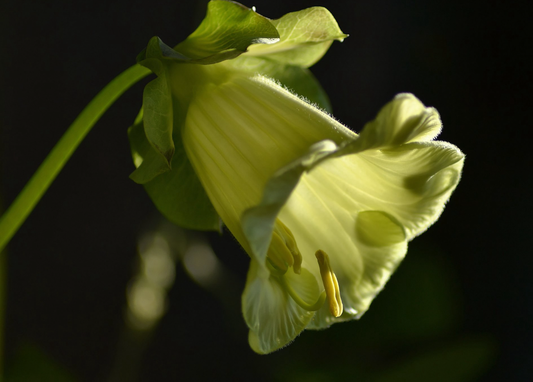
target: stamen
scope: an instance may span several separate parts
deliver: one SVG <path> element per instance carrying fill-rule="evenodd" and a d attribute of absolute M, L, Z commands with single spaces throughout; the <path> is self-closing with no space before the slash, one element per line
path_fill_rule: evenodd
<path fill-rule="evenodd" d="M 272 276 L 277 280 L 289 295 L 293 301 L 302 308 L 308 311 L 317 311 L 322 307 L 327 298 L 327 291 L 322 291 L 315 303 L 308 303 L 301 298 L 291 286 L 284 276 L 290 266 L 296 274 L 301 274 L 302 257 L 297 246 L 296 241 L 291 231 L 280 220 L 276 220 L 269 248 L 267 254 L 267 260 L 266 264 Z"/>
<path fill-rule="evenodd" d="M 340 290 L 336 276 L 332 270 L 330 264 L 328 255 L 322 250 L 318 250 L 315 254 L 319 264 L 321 276 L 327 296 L 329 308 L 331 313 L 334 317 L 338 317 L 342 314 L 343 310 L 343 306 L 340 294 Z"/>
<path fill-rule="evenodd" d="M 288 264 L 291 265 L 287 260 L 289 257 L 291 262 L 293 262 L 292 257 L 287 247 L 284 242 L 279 235 L 274 232 L 272 236 L 271 242 L 268 251 L 267 256 L 274 265 L 281 270 L 286 272 L 288 268 Z"/>
<path fill-rule="evenodd" d="M 289 251 L 291 260 L 286 262 L 294 268 L 293 269 L 296 274 L 300 274 L 302 261 L 302 256 L 297 246 L 296 241 L 290 229 L 286 226 L 278 218 L 275 225 L 273 238 L 274 240 L 274 235 L 278 235 L 284 243 L 286 248 Z"/>

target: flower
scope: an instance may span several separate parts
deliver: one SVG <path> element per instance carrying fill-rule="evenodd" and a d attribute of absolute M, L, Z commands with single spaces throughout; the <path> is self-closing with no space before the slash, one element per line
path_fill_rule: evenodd
<path fill-rule="evenodd" d="M 448 143 L 432 140 L 440 133 L 441 123 L 437 110 L 426 107 L 412 94 L 399 94 L 380 111 L 375 120 L 368 123 L 358 135 L 337 121 L 326 112 L 294 94 L 269 77 L 268 63 L 259 65 L 266 73 L 249 69 L 260 54 L 277 55 L 281 50 L 274 45 L 256 48 L 238 58 L 201 64 L 162 61 L 164 66 L 154 66 L 162 87 L 171 94 L 165 100 L 173 102 L 171 123 L 179 128 L 171 131 L 176 150 L 168 144 L 166 151 L 151 141 L 151 147 L 132 144 L 134 154 L 141 158 L 138 167 L 157 169 L 145 186 L 155 201 L 161 194 L 175 188 L 174 200 L 187 186 L 204 192 L 212 208 L 250 256 L 250 267 L 242 300 L 244 318 L 250 330 L 249 343 L 257 353 L 269 353 L 290 343 L 302 330 L 326 328 L 334 323 L 361 317 L 405 255 L 408 242 L 437 220 L 460 178 L 464 156 L 456 147 Z M 177 53 L 200 59 L 202 50 L 187 48 L 187 44 L 176 46 Z M 145 94 L 144 111 L 159 107 L 153 100 L 153 93 Z M 170 153 L 175 155 L 171 162 L 173 170 L 160 175 Z M 194 172 L 189 185 L 183 175 L 189 166 Z M 179 179 L 179 186 L 172 186 L 172 177 Z M 309 61 L 324 54 L 324 48 Z M 281 45 L 287 42 L 281 32 Z M 154 155 L 153 147 L 163 156 Z"/>
<path fill-rule="evenodd" d="M 322 111 L 306 103 L 272 81 L 260 76 L 242 77 L 238 75 L 223 83 L 205 87 L 190 104 L 183 132 L 185 151 L 221 219 L 251 257 L 251 264 L 242 300 L 244 317 L 250 329 L 250 343 L 258 353 L 268 353 L 289 343 L 305 328 L 325 328 L 333 323 L 359 317 L 367 310 L 373 298 L 382 288 L 407 251 L 407 242 L 422 232 L 437 219 L 460 177 L 464 154 L 448 143 L 431 141 L 441 130 L 438 113 L 409 94 L 398 94 L 358 136 Z M 326 292 L 326 303 L 320 303 L 322 290 Z"/>

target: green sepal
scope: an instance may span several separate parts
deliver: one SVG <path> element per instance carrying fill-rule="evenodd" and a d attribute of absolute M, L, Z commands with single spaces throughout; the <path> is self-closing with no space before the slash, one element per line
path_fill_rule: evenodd
<path fill-rule="evenodd" d="M 317 80 L 307 68 L 317 62 L 326 52 L 334 40 L 342 41 L 347 35 L 341 31 L 336 21 L 328 10 L 322 7 L 314 7 L 287 14 L 279 19 L 270 21 L 280 33 L 280 42 L 269 45 L 252 45 L 247 53 L 227 63 L 237 68 L 260 74 L 274 79 L 278 81 L 296 94 L 303 97 L 311 103 L 328 112 L 332 111 L 328 96 Z"/>
<path fill-rule="evenodd" d="M 128 136 L 130 143 L 130 148 L 134 162 L 137 168 L 129 177 L 138 184 L 145 184 L 157 176 L 169 170 L 168 162 L 151 146 L 146 136 L 142 119 L 128 129 Z"/>
<path fill-rule="evenodd" d="M 206 193 L 191 165 L 186 155 L 180 140 L 176 140 L 176 149 L 172 161 L 172 170 L 169 171 L 165 161 L 153 148 L 148 141 L 144 132 L 141 113 L 137 118 L 135 124 L 129 128 L 128 133 L 133 160 L 137 168 L 129 177 L 137 183 L 143 184 L 150 197 L 160 212 L 170 221 L 184 228 L 200 230 L 219 230 L 220 226 L 219 218 Z"/>
<path fill-rule="evenodd" d="M 181 63 L 207 65 L 215 64 L 227 60 L 234 59 L 246 51 L 235 49 L 229 49 L 217 52 L 213 52 L 205 57 L 195 58 L 188 57 L 167 45 L 158 37 L 154 36 L 149 42 L 147 47 L 137 56 L 137 62 L 144 66 L 148 67 L 150 59 L 169 60 L 175 63 Z"/>
<path fill-rule="evenodd" d="M 172 137 L 174 121 L 173 104 L 169 78 L 168 67 L 163 60 L 156 58 L 146 58 L 140 64 L 146 67 L 156 74 L 158 77 L 146 85 L 143 94 L 143 115 L 145 133 L 149 143 L 154 149 L 166 162 L 168 171 L 171 167 L 171 162 L 175 149 Z M 150 52 L 151 45 L 156 44 L 155 37 L 151 39 L 147 52 Z"/>
<path fill-rule="evenodd" d="M 184 228 L 199 230 L 220 230 L 220 219 L 207 195 L 190 162 L 185 153 L 184 148 L 181 144 L 176 144 L 176 151 L 172 163 L 172 170 L 164 173 L 156 177 L 152 180 L 144 185 L 145 189 L 160 212 L 170 221 Z"/>
<path fill-rule="evenodd" d="M 137 57 L 137 62 L 152 69 L 148 66 L 146 61 L 153 58 L 161 60 L 166 59 L 171 60 L 176 63 L 183 63 L 209 65 L 236 58 L 247 50 L 250 45 L 257 44 L 271 44 L 279 42 L 280 38 L 278 31 L 271 21 L 252 10 L 236 2 L 224 0 L 211 0 L 208 4 L 207 14 L 198 28 L 183 41 L 173 48 L 163 43 L 161 39 L 156 36 L 150 40 L 147 47 Z"/>
<path fill-rule="evenodd" d="M 258 14 L 253 10 L 235 2 L 223 0 L 213 0 L 208 3 L 207 15 L 197 29 L 185 40 L 175 47 L 176 51 L 194 60 L 204 59 L 215 55 L 233 53 L 235 57 L 245 52 L 251 44 L 271 44 L 279 41 L 279 34 L 274 25 L 266 18 Z"/>
<path fill-rule="evenodd" d="M 295 12 L 289 13 L 276 20 L 271 20 L 271 22 L 276 28 L 280 36 L 280 42 L 270 45 L 255 45 L 250 48 L 247 55 L 260 56 L 280 63 L 300 66 L 305 67 L 309 67 L 316 63 L 326 52 L 334 40 L 342 41 L 348 36 L 341 31 L 335 19 L 327 9 L 322 7 L 314 7 Z"/>

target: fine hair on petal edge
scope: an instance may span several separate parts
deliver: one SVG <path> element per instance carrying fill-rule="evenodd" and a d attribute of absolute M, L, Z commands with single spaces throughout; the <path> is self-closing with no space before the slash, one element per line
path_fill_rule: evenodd
<path fill-rule="evenodd" d="M 319 105 L 311 101 L 304 96 L 297 93 L 292 89 L 288 87 L 277 79 L 260 74 L 256 74 L 253 78 L 256 80 L 263 82 L 269 82 L 273 83 L 286 91 L 301 101 L 317 109 L 321 112 L 325 114 L 336 122 L 342 125 L 346 128 L 353 131 L 353 130 L 335 118 L 331 113 L 324 109 Z"/>

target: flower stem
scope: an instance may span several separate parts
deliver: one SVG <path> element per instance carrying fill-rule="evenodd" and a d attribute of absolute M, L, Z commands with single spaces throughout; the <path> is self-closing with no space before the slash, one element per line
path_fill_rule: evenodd
<path fill-rule="evenodd" d="M 127 89 L 150 73 L 148 69 L 136 64 L 123 72 L 115 78 L 103 89 L 93 99 L 78 116 L 58 142 L 11 205 L 0 219 L 0 251 L 3 249 L 31 212 L 81 142 L 93 126 L 103 114 Z"/>

